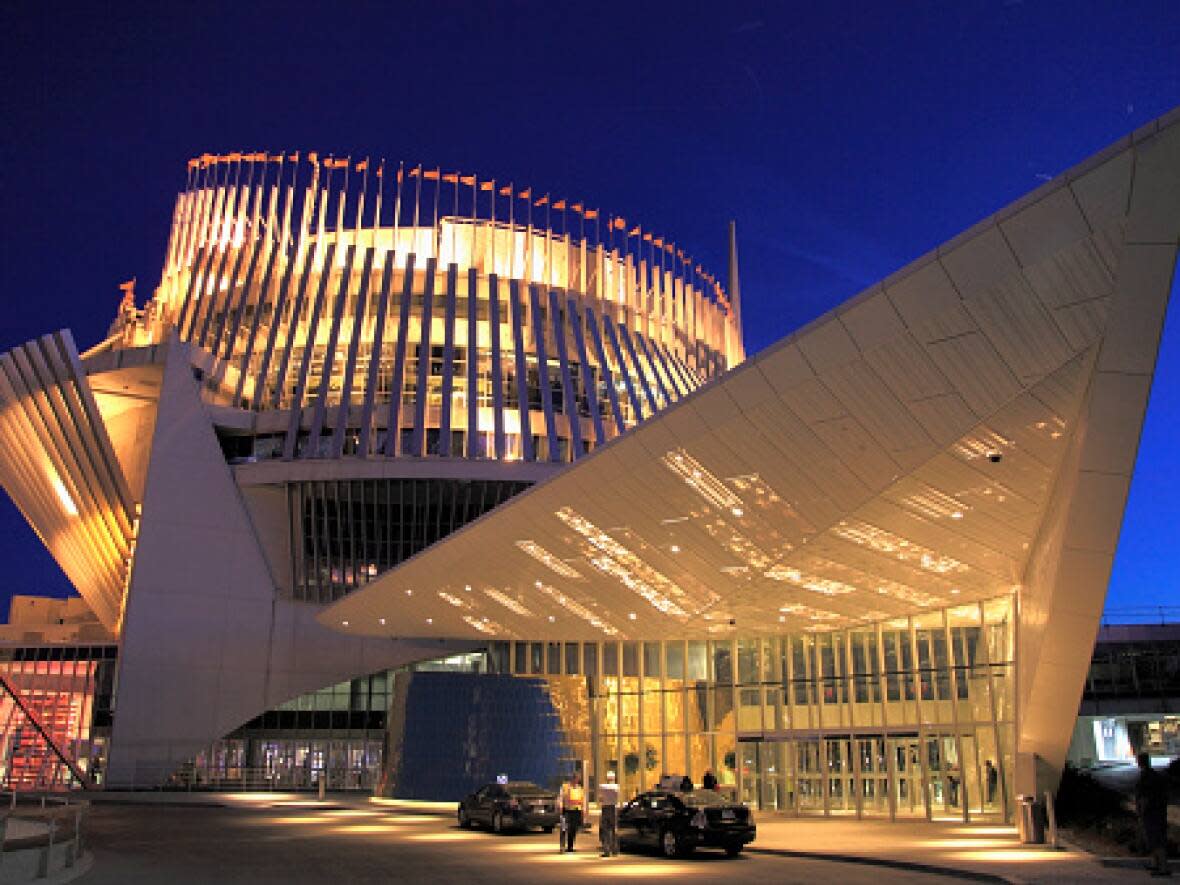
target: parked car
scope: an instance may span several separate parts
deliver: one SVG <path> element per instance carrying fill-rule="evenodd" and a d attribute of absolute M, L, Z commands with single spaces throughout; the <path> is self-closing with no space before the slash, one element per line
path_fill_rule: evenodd
<path fill-rule="evenodd" d="M 756 836 L 756 827 L 749 809 L 712 791 L 696 791 L 688 792 L 657 790 L 641 794 L 621 808 L 618 817 L 618 834 L 621 847 L 656 847 L 667 857 L 686 855 L 698 846 L 722 848 L 729 856 L 735 856 Z"/>
<path fill-rule="evenodd" d="M 514 782 L 488 784 L 465 798 L 459 804 L 457 814 L 459 826 L 467 828 L 479 823 L 497 833 L 539 827 L 545 832 L 551 832 L 559 821 L 558 798 L 556 794 L 530 782 L 518 781 Z"/>

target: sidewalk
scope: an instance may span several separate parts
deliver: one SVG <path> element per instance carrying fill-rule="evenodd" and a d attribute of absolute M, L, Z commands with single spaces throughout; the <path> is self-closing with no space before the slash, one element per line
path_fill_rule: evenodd
<path fill-rule="evenodd" d="M 748 850 L 801 857 L 852 860 L 910 869 L 931 869 L 986 881 L 1026 883 L 1115 882 L 1144 879 L 1143 871 L 1104 867 L 1099 859 L 1085 853 L 1019 844 L 1015 828 L 1010 826 L 951 822 L 856 820 L 852 818 L 798 818 L 762 813 L 756 815 L 758 837 Z"/>

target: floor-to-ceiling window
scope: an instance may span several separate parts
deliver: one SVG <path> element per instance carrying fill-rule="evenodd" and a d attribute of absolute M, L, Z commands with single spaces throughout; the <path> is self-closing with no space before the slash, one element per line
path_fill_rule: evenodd
<path fill-rule="evenodd" d="M 588 721 L 564 723 L 580 735 L 578 751 L 593 783 L 614 770 L 626 796 L 654 786 L 665 775 L 689 775 L 697 785 L 711 771 L 725 791 L 756 807 L 801 814 L 979 819 L 1009 817 L 1014 723 L 1012 601 L 1006 597 L 849 628 L 822 629 L 755 638 L 567 643 L 545 655 L 528 643 L 494 644 L 490 660 L 509 673 L 581 679 L 586 687 Z"/>

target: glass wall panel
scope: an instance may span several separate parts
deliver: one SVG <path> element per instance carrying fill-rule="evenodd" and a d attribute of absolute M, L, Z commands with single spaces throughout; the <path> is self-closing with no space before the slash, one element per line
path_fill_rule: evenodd
<path fill-rule="evenodd" d="M 597 778 L 613 764 L 628 793 L 654 785 L 662 773 L 689 774 L 697 784 L 711 770 L 724 789 L 757 805 L 791 812 L 906 817 L 1003 818 L 1010 801 L 1012 713 L 1010 599 L 840 630 L 821 630 L 754 639 L 584 643 L 567 645 L 563 659 L 566 672 L 595 676 L 601 664 L 603 677 L 583 681 L 593 695 Z M 533 647 L 520 643 L 513 647 L 516 659 L 533 656 Z"/>

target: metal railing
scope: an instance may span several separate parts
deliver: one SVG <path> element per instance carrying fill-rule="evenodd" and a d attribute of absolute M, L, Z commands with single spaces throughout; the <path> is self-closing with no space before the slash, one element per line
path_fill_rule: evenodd
<path fill-rule="evenodd" d="M 322 782 L 325 789 L 335 791 L 370 791 L 375 787 L 380 773 L 378 769 L 350 768 L 333 768 L 323 769 L 247 767 L 243 766 L 220 771 L 190 768 L 177 771 L 158 789 L 167 790 L 198 791 L 204 790 L 219 791 L 248 790 L 253 791 L 281 791 L 318 790 Z"/>
<path fill-rule="evenodd" d="M 74 867 L 83 855 L 85 824 L 91 803 L 66 797 L 0 792 L 0 801 L 3 805 L 0 815 L 0 868 L 4 868 L 6 857 L 18 852 L 37 851 L 35 878 L 46 878 L 53 872 Z M 32 832 L 14 835 L 13 823 L 19 821 L 32 824 Z M 55 849 L 60 863 L 55 863 Z"/>

